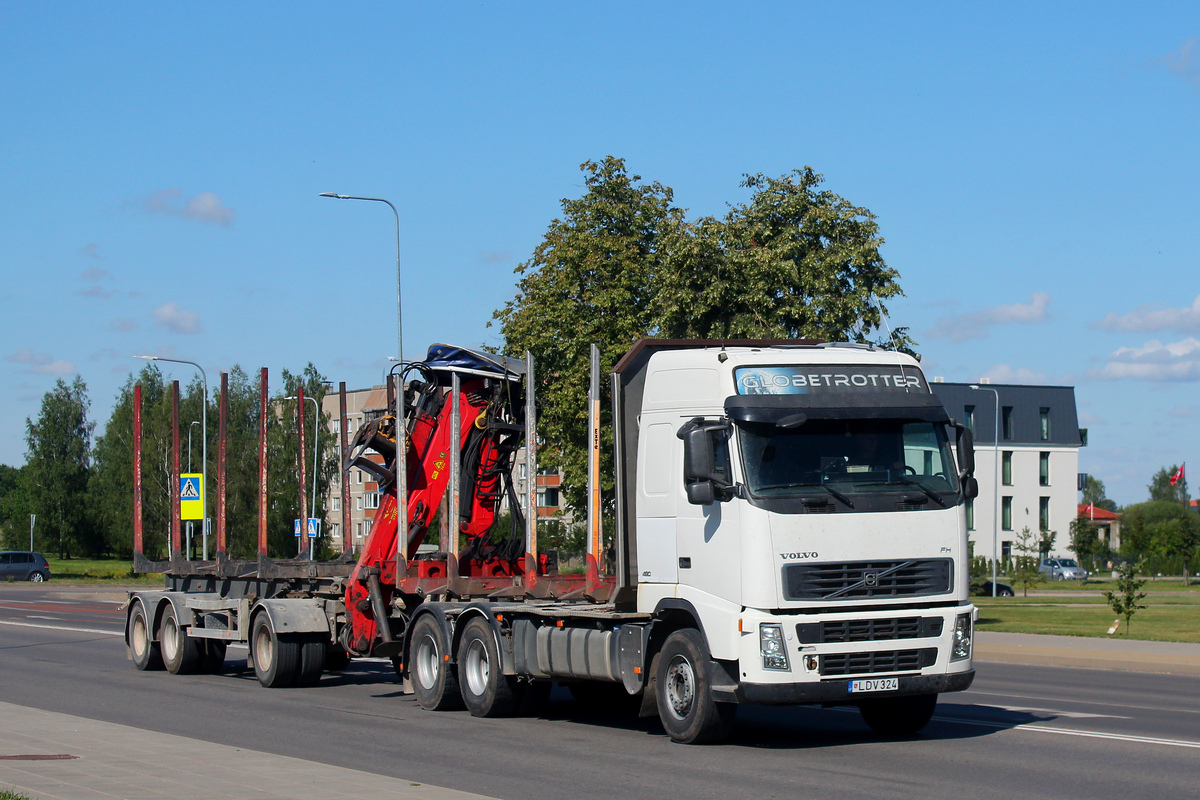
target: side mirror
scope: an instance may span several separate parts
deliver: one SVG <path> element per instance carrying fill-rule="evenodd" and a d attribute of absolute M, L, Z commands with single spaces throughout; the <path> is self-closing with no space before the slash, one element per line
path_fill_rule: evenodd
<path fill-rule="evenodd" d="M 974 474 L 975 468 L 973 436 L 969 428 L 957 422 L 952 422 L 956 432 L 956 452 L 960 473 L 960 479 L 964 480 Z"/>
<path fill-rule="evenodd" d="M 962 481 L 962 486 L 963 494 L 966 499 L 973 499 L 977 497 L 979 492 L 978 482 L 976 478 L 972 476 L 969 476 Z"/>
<path fill-rule="evenodd" d="M 694 427 L 681 431 L 684 442 L 684 481 L 709 481 L 713 478 L 714 466 L 714 451 L 710 429 L 700 427 Z"/>
<path fill-rule="evenodd" d="M 689 503 L 695 505 L 710 505 L 716 501 L 716 494 L 714 485 L 711 480 L 704 481 L 690 482 L 686 485 L 686 494 Z"/>
<path fill-rule="evenodd" d="M 729 499 L 731 486 L 728 460 L 728 446 L 725 438 L 728 432 L 727 421 L 706 421 L 700 417 L 690 420 L 682 426 L 677 435 L 683 442 L 683 475 L 688 502 L 697 505 L 708 505 L 719 500 Z"/>

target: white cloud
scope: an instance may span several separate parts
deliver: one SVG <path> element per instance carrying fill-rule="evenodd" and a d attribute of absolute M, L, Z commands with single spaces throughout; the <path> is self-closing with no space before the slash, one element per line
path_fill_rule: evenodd
<path fill-rule="evenodd" d="M 76 366 L 71 362 L 55 359 L 48 354 L 35 352 L 30 348 L 20 348 L 14 353 L 5 357 L 8 361 L 28 366 L 25 372 L 32 374 L 39 374 L 63 376 L 76 373 Z"/>
<path fill-rule="evenodd" d="M 164 328 L 177 333 L 190 334 L 200 333 L 199 315 L 195 312 L 186 310 L 181 308 L 177 302 L 170 302 L 156 308 L 152 312 L 156 321 L 154 326 Z"/>
<path fill-rule="evenodd" d="M 955 343 L 974 338 L 986 338 L 989 334 L 988 328 L 993 325 L 1014 324 L 1027 324 L 1043 321 L 1048 318 L 1047 310 L 1051 299 L 1049 294 L 1042 292 L 1036 292 L 1030 296 L 1028 303 L 1020 304 L 997 305 L 977 311 L 943 317 L 938 319 L 935 325 L 927 334 L 931 338 L 948 338 Z"/>
<path fill-rule="evenodd" d="M 1024 368 L 1014 368 L 1007 364 L 997 364 L 985 372 L 981 377 L 992 383 L 1027 385 L 1044 385 L 1048 383 L 1048 379 L 1045 373 Z"/>
<path fill-rule="evenodd" d="M 1179 341 L 1165 344 L 1157 340 L 1151 340 L 1141 347 L 1122 347 L 1110 354 L 1105 367 L 1089 370 L 1085 375 L 1090 378 L 1106 380 L 1121 380 L 1126 379 L 1139 380 L 1187 382 L 1200 380 L 1200 340 L 1190 337 Z"/>
<path fill-rule="evenodd" d="M 235 212 L 223 204 L 217 196 L 210 192 L 201 192 L 186 200 L 181 199 L 183 194 L 179 189 L 164 189 L 153 193 L 140 202 L 141 207 L 149 213 L 159 213 L 227 226 L 231 225 L 235 216 Z"/>
<path fill-rule="evenodd" d="M 1188 83 L 1200 93 L 1200 64 L 1195 57 L 1196 51 L 1197 39 L 1193 37 L 1184 41 L 1178 49 L 1157 60 L 1157 63 L 1164 65 L 1168 70 Z"/>
<path fill-rule="evenodd" d="M 1112 331 L 1151 332 L 1166 330 L 1181 333 L 1200 332 L 1200 296 L 1197 297 L 1190 306 L 1181 308 L 1158 308 L 1150 306 L 1143 306 L 1123 316 L 1111 312 L 1098 324 L 1101 329 Z"/>

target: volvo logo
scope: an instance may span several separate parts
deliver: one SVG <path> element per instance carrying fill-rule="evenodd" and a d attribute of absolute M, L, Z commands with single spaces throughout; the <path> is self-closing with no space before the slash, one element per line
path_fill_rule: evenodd
<path fill-rule="evenodd" d="M 780 557 L 785 560 L 800 560 L 814 558 L 818 558 L 818 552 L 814 551 L 809 552 L 779 553 Z"/>
<path fill-rule="evenodd" d="M 865 572 L 863 576 L 864 585 L 867 587 L 878 587 L 878 572 Z"/>

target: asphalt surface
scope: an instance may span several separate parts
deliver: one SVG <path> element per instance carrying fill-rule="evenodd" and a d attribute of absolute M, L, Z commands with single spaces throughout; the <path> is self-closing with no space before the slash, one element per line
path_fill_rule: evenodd
<path fill-rule="evenodd" d="M 1195 768 L 1200 751 L 1200 646 L 984 633 L 976 636 L 977 681 L 969 692 L 943 696 L 933 722 L 919 736 L 903 741 L 884 741 L 870 732 L 853 709 L 741 708 L 734 741 L 720 747 L 682 747 L 667 740 L 656 721 L 581 707 L 559 690 L 544 714 L 534 719 L 479 720 L 463 712 L 427 713 L 401 692 L 386 662 L 360 661 L 342 675 L 327 675 L 312 689 L 265 691 L 244 668 L 244 650 L 230 648 L 225 674 L 199 677 L 137 672 L 125 659 L 119 607 L 102 590 L 5 587 L 0 595 L 0 785 L 40 798 L 346 797 L 446 797 L 553 798 L 793 796 L 819 792 L 841 797 L 1051 797 L 1092 798 L 1185 797 L 1200 794 Z M 76 756 L 39 760 L 7 756 Z"/>

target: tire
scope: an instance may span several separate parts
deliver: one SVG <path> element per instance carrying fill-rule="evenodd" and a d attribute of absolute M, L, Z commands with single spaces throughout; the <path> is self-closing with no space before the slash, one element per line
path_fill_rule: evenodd
<path fill-rule="evenodd" d="M 151 671 L 164 669 L 159 643 L 152 640 L 150 634 L 152 627 L 143 601 L 137 600 L 130 616 L 127 634 L 127 644 L 130 650 L 133 662 L 137 669 L 144 671 Z"/>
<path fill-rule="evenodd" d="M 46 575 L 39 571 L 34 571 L 28 576 L 28 581 L 33 582 L 44 582 L 46 579 Z"/>
<path fill-rule="evenodd" d="M 297 675 L 296 686 L 306 687 L 316 685 L 319 681 L 324 668 L 328 649 L 326 635 L 309 633 L 300 636 L 300 665 Z"/>
<path fill-rule="evenodd" d="M 217 674 L 221 672 L 224 666 L 227 647 L 227 642 L 214 639 L 203 639 L 202 671 L 206 673 Z"/>
<path fill-rule="evenodd" d="M 468 622 L 463 631 L 459 647 L 458 670 L 460 689 L 464 703 L 472 715 L 478 717 L 496 717 L 512 715 L 520 699 L 516 677 L 503 674 L 499 650 L 490 625 L 483 619 L 476 617 Z"/>
<path fill-rule="evenodd" d="M 938 694 L 932 694 L 885 698 L 861 702 L 859 708 L 863 719 L 878 735 L 889 737 L 901 737 L 914 735 L 928 724 L 935 710 Z"/>
<path fill-rule="evenodd" d="M 250 645 L 252 649 L 255 673 L 261 685 L 268 688 L 282 688 L 294 685 L 300 668 L 300 643 L 294 636 L 279 636 L 273 628 L 270 618 L 267 613 L 260 613 L 253 621 Z"/>
<path fill-rule="evenodd" d="M 167 604 L 164 608 L 160 624 L 159 639 L 160 650 L 165 667 L 172 674 L 192 674 L 199 670 L 203 661 L 203 641 L 187 636 L 187 631 L 179 621 L 173 604 Z"/>
<path fill-rule="evenodd" d="M 541 717 L 548 712 L 553 685 L 553 681 L 534 681 L 529 683 L 522 684 L 518 689 L 519 699 L 516 707 L 513 712 L 514 716 L 531 717 Z"/>
<path fill-rule="evenodd" d="M 447 710 L 461 708 L 462 704 L 457 673 L 448 660 L 448 646 L 441 628 L 429 614 L 423 616 L 414 624 L 411 635 L 407 663 L 414 695 L 420 705 L 427 710 Z"/>
<path fill-rule="evenodd" d="M 671 739 L 679 743 L 692 744 L 723 741 L 730 734 L 737 708 L 736 704 L 718 702 L 714 700 L 707 670 L 711 659 L 702 635 L 694 628 L 685 628 L 674 632 L 667 637 L 660 652 L 656 676 L 656 698 L 660 720 Z"/>

